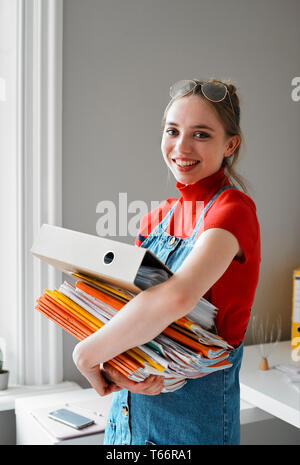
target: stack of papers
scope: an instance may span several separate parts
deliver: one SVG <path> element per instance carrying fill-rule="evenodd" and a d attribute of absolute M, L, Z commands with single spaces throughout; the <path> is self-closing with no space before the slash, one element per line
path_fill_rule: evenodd
<path fill-rule="evenodd" d="M 231 346 L 221 338 L 210 331 L 217 308 L 202 298 L 195 308 L 186 316 L 175 321 L 153 340 L 140 346 L 130 349 L 107 362 L 130 379 L 137 382 L 143 381 L 151 374 L 164 376 L 164 387 L 163 392 L 171 392 L 180 388 L 186 383 L 186 379 L 199 377 L 212 372 L 228 368 L 233 365 L 227 361 Z M 86 338 L 107 323 L 130 300 L 134 298 L 136 294 L 108 283 L 77 273 L 70 273 L 73 278 L 78 280 L 74 285 L 66 280 L 57 290 L 45 290 L 43 295 L 37 301 L 36 309 L 60 326 L 79 340 Z M 168 274 L 163 270 L 141 266 L 138 275 L 138 282 L 143 290 L 169 278 Z"/>

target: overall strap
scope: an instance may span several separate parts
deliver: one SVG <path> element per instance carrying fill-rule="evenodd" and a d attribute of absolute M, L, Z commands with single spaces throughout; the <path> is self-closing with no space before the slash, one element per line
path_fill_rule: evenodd
<path fill-rule="evenodd" d="M 237 189 L 235 186 L 227 185 L 221 188 L 211 199 L 207 204 L 201 213 L 201 214 L 192 234 L 189 241 L 190 243 L 194 243 L 196 239 L 199 229 L 205 214 L 222 192 L 229 189 Z"/>
<path fill-rule="evenodd" d="M 204 216 L 207 211 L 222 192 L 228 189 L 238 189 L 234 186 L 227 185 L 227 186 L 222 187 L 212 198 L 207 204 L 203 210 L 197 223 L 194 230 L 192 235 L 189 239 L 189 242 L 195 242 L 197 234 Z M 166 230 L 169 224 L 174 211 L 179 201 L 179 198 L 177 201 L 170 210 L 160 223 L 158 224 L 150 234 L 151 236 L 155 236 L 156 234 Z"/>
<path fill-rule="evenodd" d="M 156 234 L 158 233 L 162 233 L 160 232 L 165 231 L 169 223 L 173 213 L 179 201 L 178 199 L 173 206 L 167 214 L 162 220 L 154 229 L 150 234 L 152 236 L 158 235 Z"/>

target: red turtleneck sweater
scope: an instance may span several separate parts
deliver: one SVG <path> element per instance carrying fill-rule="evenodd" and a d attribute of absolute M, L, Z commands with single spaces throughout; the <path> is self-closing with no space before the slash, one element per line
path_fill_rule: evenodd
<path fill-rule="evenodd" d="M 209 290 L 203 297 L 209 301 L 218 308 L 216 323 L 218 334 L 233 345 L 239 345 L 243 340 L 247 327 L 258 281 L 261 257 L 260 252 L 260 229 L 256 214 L 256 206 L 250 197 L 242 192 L 235 189 L 228 189 L 220 195 L 205 215 L 198 236 L 204 231 L 211 228 L 220 228 L 230 231 L 237 239 L 244 254 L 243 259 L 234 259 L 223 275 Z M 224 172 L 225 168 L 221 169 L 212 175 L 200 180 L 193 184 L 185 185 L 177 182 L 176 187 L 180 192 L 181 196 L 173 214 L 169 225 L 166 230 L 168 234 L 183 238 L 189 237 L 192 233 L 203 208 L 221 187 L 230 183 Z M 144 240 L 168 212 L 178 199 L 168 199 L 142 218 L 139 233 L 136 239 L 136 245 L 140 246 Z"/>

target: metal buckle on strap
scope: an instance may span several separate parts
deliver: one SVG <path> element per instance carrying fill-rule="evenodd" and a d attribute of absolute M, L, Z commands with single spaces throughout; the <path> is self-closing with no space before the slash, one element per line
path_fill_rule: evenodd
<path fill-rule="evenodd" d="M 173 237 L 171 238 L 170 238 L 168 242 L 170 244 L 168 245 L 173 245 L 175 243 L 176 239 L 177 238 Z"/>
<path fill-rule="evenodd" d="M 122 409 L 123 414 L 124 416 L 128 416 L 129 415 L 128 408 L 127 406 L 123 406 Z"/>

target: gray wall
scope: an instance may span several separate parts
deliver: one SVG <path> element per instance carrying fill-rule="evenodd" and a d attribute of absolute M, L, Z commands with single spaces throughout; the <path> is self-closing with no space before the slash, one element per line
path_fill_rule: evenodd
<path fill-rule="evenodd" d="M 173 178 L 168 179 L 168 173 L 160 152 L 160 124 L 163 111 L 168 102 L 168 86 L 178 79 L 216 77 L 233 79 L 239 86 L 242 108 L 242 127 L 246 143 L 238 168 L 251 184 L 250 194 L 256 203 L 261 227 L 262 249 L 261 273 L 253 311 L 264 319 L 269 315 L 273 320 L 280 314 L 282 319 L 282 339 L 288 339 L 290 335 L 292 284 L 292 271 L 300 262 L 299 174 L 300 170 L 300 104 L 291 100 L 291 79 L 299 74 L 300 66 L 299 46 L 300 34 L 299 26 L 300 4 L 299 0 L 208 0 L 64 0 L 63 99 L 63 226 L 96 235 L 96 204 L 102 200 L 113 200 L 117 206 L 119 192 L 126 192 L 130 201 L 138 199 L 148 202 L 179 196 Z M 64 378 L 88 386 L 72 363 L 72 351 L 76 342 L 74 338 L 66 334 L 64 338 Z M 135 238 L 116 236 L 117 240 L 133 243 Z M 245 343 L 254 343 L 249 328 Z"/>

